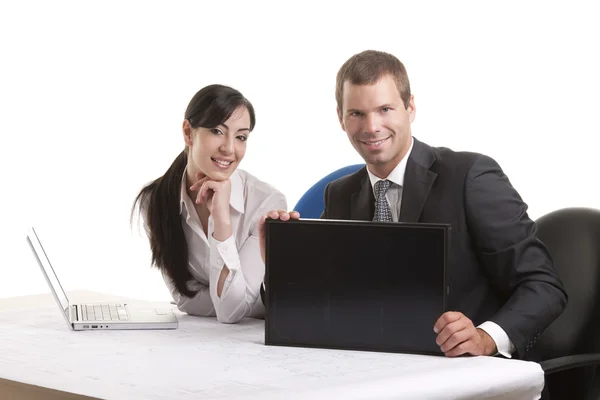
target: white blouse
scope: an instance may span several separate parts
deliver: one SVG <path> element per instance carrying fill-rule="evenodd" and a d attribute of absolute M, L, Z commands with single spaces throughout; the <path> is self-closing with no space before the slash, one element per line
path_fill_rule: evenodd
<path fill-rule="evenodd" d="M 226 323 L 234 323 L 245 317 L 263 317 L 265 312 L 260 295 L 260 290 L 265 272 L 265 266 L 260 255 L 258 224 L 262 216 L 272 209 L 287 209 L 287 203 L 284 195 L 272 186 L 259 180 L 248 172 L 238 169 L 230 176 L 231 186 L 230 209 L 233 235 L 221 243 L 213 238 L 214 224 L 211 215 L 208 220 L 208 238 L 203 230 L 192 199 L 187 195 L 185 171 L 181 183 L 180 206 L 181 220 L 188 247 L 188 267 L 197 284 L 190 287 L 199 291 L 194 298 L 188 298 L 179 294 L 167 275 L 163 273 L 163 277 L 179 309 L 188 314 L 202 316 L 216 316 L 219 321 Z M 220 298 L 217 294 L 217 285 L 221 271 L 225 264 L 229 271 Z M 149 228 L 144 224 L 147 234 Z"/>

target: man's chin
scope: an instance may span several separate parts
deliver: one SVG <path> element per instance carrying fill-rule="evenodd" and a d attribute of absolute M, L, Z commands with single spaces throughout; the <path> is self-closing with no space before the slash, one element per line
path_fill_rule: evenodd
<path fill-rule="evenodd" d="M 374 154 L 369 154 L 367 155 L 363 155 L 363 158 L 366 164 L 377 166 L 382 166 L 390 162 L 390 161 L 389 157 L 386 157 L 381 154 L 373 155 Z"/>

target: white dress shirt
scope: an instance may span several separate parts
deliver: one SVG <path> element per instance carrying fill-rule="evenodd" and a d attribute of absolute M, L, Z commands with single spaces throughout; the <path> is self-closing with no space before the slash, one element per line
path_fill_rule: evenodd
<path fill-rule="evenodd" d="M 221 243 L 213 237 L 214 223 L 211 215 L 208 220 L 208 236 L 204 232 L 192 199 L 187 195 L 185 171 L 181 182 L 180 205 L 181 220 L 188 247 L 188 267 L 196 282 L 189 287 L 199 291 L 195 297 L 188 298 L 179 294 L 164 272 L 163 277 L 179 309 L 188 314 L 202 316 L 216 316 L 219 321 L 232 324 L 244 317 L 263 317 L 265 309 L 260 296 L 260 288 L 266 271 L 260 253 L 258 225 L 262 216 L 272 209 L 287 209 L 287 203 L 284 195 L 269 184 L 261 181 L 247 172 L 238 169 L 230 176 L 231 186 L 230 206 L 232 229 L 232 236 Z M 227 277 L 220 298 L 217 294 L 217 284 L 222 270 L 225 265 L 230 271 Z"/>
<path fill-rule="evenodd" d="M 389 180 L 391 183 L 386 194 L 386 198 L 390 207 L 393 221 L 397 222 L 399 219 L 403 189 L 403 185 L 407 161 L 412 151 L 414 141 L 411 136 L 411 145 L 407 153 L 400 162 L 385 179 Z M 515 347 L 504 330 L 497 324 L 491 321 L 486 321 L 477 327 L 486 332 L 494 341 L 496 345 L 498 353 L 510 359 L 515 350 Z M 374 175 L 367 166 L 368 175 L 373 189 L 376 182 L 383 179 Z"/>

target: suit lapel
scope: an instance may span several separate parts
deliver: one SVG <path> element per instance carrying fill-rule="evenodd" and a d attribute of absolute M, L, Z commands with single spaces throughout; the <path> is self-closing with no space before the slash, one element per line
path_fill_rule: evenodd
<path fill-rule="evenodd" d="M 428 170 L 436 159 L 432 148 L 414 138 L 414 143 L 412 152 L 407 161 L 407 165 L 405 173 L 399 222 L 418 222 L 420 216 L 430 190 L 437 176 L 435 172 Z"/>
<path fill-rule="evenodd" d="M 407 161 L 407 165 L 404 177 L 401 208 L 399 219 L 400 222 L 418 222 L 418 221 L 431 188 L 438 174 L 429 169 L 436 159 L 433 148 L 413 138 L 414 142 L 412 151 Z M 363 176 L 361 180 L 361 189 L 351 195 L 350 218 L 353 220 L 372 220 L 374 213 L 374 204 L 375 200 L 372 187 L 365 166 Z"/>
<path fill-rule="evenodd" d="M 365 167 L 364 176 L 361 182 L 361 187 L 360 191 L 353 193 L 351 199 L 351 220 L 372 220 L 374 213 L 374 203 L 375 201 L 373 192 Z"/>

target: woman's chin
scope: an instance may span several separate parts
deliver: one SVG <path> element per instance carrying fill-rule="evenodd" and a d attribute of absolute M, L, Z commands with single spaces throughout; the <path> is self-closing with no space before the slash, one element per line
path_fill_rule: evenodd
<path fill-rule="evenodd" d="M 228 180 L 232 174 L 235 170 L 235 168 L 230 168 L 232 169 L 224 170 L 217 170 L 211 169 L 210 171 L 206 171 L 206 174 L 210 180 L 217 181 L 221 181 Z"/>

